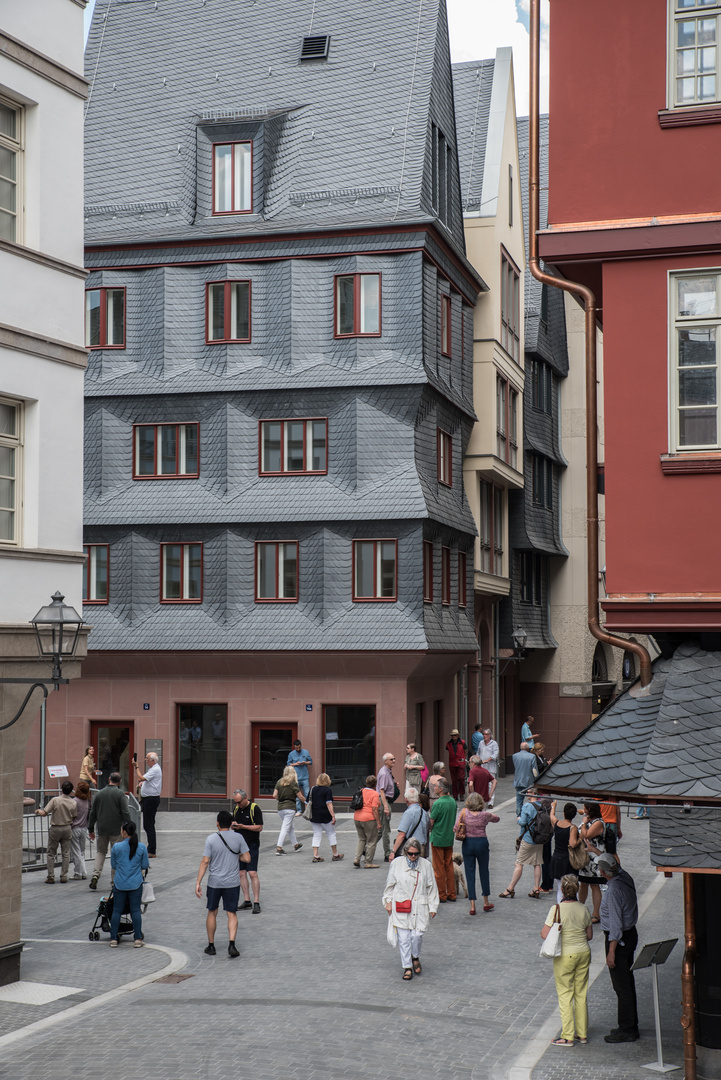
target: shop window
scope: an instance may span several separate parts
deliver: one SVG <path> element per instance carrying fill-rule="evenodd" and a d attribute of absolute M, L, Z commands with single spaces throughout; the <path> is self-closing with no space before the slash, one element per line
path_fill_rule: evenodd
<path fill-rule="evenodd" d="M 324 743 L 325 761 L 325 770 L 329 776 L 336 796 L 351 798 L 356 788 L 364 786 L 367 774 L 375 774 L 376 705 L 327 705 L 323 708 L 325 737 Z"/>
<path fill-rule="evenodd" d="M 186 795 L 227 798 L 227 704 L 177 704 L 177 760 L 178 764 L 177 793 L 180 797 Z"/>

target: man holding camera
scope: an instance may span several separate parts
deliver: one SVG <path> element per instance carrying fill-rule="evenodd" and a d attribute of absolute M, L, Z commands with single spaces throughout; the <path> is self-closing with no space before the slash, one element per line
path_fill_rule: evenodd
<path fill-rule="evenodd" d="M 134 762 L 137 779 L 142 782 L 140 792 L 142 803 L 143 826 L 146 833 L 148 853 L 149 858 L 156 858 L 156 838 L 155 821 L 159 806 L 162 783 L 162 772 L 159 762 L 158 754 L 150 751 L 145 757 L 146 767 L 145 775 L 141 772 L 137 764 L 137 755 L 134 755 Z"/>

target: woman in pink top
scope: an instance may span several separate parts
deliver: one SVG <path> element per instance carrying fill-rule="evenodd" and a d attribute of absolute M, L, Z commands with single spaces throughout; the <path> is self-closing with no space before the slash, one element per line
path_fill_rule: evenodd
<path fill-rule="evenodd" d="M 499 816 L 485 809 L 484 799 L 477 793 L 473 793 L 466 799 L 464 807 L 459 815 L 453 830 L 457 832 L 461 820 L 465 826 L 466 835 L 462 843 L 462 850 L 470 907 L 470 915 L 476 915 L 476 862 L 479 870 L 485 912 L 493 911 L 494 905 L 490 902 L 489 845 L 485 830 L 489 823 L 496 823 L 500 821 Z"/>
<path fill-rule="evenodd" d="M 360 868 L 360 858 L 365 855 L 364 868 L 379 868 L 373 861 L 376 847 L 381 834 L 382 824 L 380 814 L 380 796 L 376 789 L 377 776 L 368 774 L 363 792 L 363 804 L 362 808 L 354 812 L 354 820 L 358 838 L 358 842 L 353 866 Z"/>

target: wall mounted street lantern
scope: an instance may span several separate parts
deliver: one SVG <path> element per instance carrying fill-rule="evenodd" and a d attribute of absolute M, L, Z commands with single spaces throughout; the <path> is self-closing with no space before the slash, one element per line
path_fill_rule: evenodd
<path fill-rule="evenodd" d="M 511 637 L 513 644 L 513 651 L 512 655 L 500 655 L 493 657 L 497 664 L 495 676 L 500 678 L 504 673 L 510 664 L 518 663 L 525 657 L 528 635 L 522 627 L 517 626 L 512 633 Z M 498 665 L 500 661 L 505 661 L 503 668 L 499 669 Z"/>
<path fill-rule="evenodd" d="M 71 606 L 65 605 L 63 594 L 56 590 L 49 605 L 43 606 L 30 622 L 34 629 L 39 657 L 50 659 L 52 663 L 52 674 L 48 680 L 42 681 L 32 678 L 0 678 L 0 684 L 10 684 L 14 685 L 31 684 L 22 705 L 12 720 L 0 727 L 0 731 L 7 729 L 20 719 L 35 689 L 41 689 L 45 699 L 48 695 L 47 682 L 51 683 L 57 689 L 62 684 L 67 684 L 70 680 L 62 678 L 62 662 L 75 657 L 83 623 L 82 617 Z"/>

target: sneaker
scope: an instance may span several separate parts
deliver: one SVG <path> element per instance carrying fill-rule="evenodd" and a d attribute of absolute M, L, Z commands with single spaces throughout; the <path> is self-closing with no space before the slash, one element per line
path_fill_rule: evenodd
<path fill-rule="evenodd" d="M 144 946 L 144 941 L 141 939 L 135 939 L 134 942 L 134 948 L 140 948 Z"/>
<path fill-rule="evenodd" d="M 54 877 L 49 877 L 49 876 L 45 878 L 45 883 L 49 884 L 53 884 L 56 882 L 55 881 Z"/>
<path fill-rule="evenodd" d="M 254 914 L 261 913 L 261 907 L 259 903 L 255 902 L 252 907 L 252 913 Z"/>
<path fill-rule="evenodd" d="M 278 856 L 284 855 L 285 853 L 283 849 L 278 847 L 276 849 L 276 853 L 274 853 Z"/>
<path fill-rule="evenodd" d="M 253 908 L 253 904 L 250 900 L 246 900 L 240 905 L 239 910 L 248 910 Z"/>
<path fill-rule="evenodd" d="M 60 883 L 67 883 L 68 879 L 67 876 L 63 877 L 62 875 L 59 880 L 60 880 Z"/>
<path fill-rule="evenodd" d="M 92 890 L 96 890 L 99 877 L 94 875 L 91 880 L 88 887 Z"/>
<path fill-rule="evenodd" d="M 637 1029 L 635 1030 L 623 1030 L 613 1031 L 604 1037 L 604 1041 L 608 1043 L 620 1043 L 637 1041 L 639 1038 L 639 1033 Z"/>
<path fill-rule="evenodd" d="M 303 843 L 301 842 L 294 844 L 294 850 L 296 850 L 296 851 L 302 848 L 303 847 Z"/>
<path fill-rule="evenodd" d="M 72 880 L 79 880 L 83 879 L 86 875 L 81 875 L 76 873 L 75 875 L 74 873 Z"/>
<path fill-rule="evenodd" d="M 213 943 L 209 943 L 207 947 L 204 949 L 204 953 L 208 955 L 212 955 L 212 956 L 216 955 L 216 951 L 215 947 Z"/>
<path fill-rule="evenodd" d="M 117 948 L 118 946 L 118 941 L 116 940 L 111 940 L 109 944 L 111 948 Z"/>
<path fill-rule="evenodd" d="M 228 953 L 231 958 L 237 958 L 240 954 L 236 947 L 234 942 L 230 942 L 228 948 Z"/>

